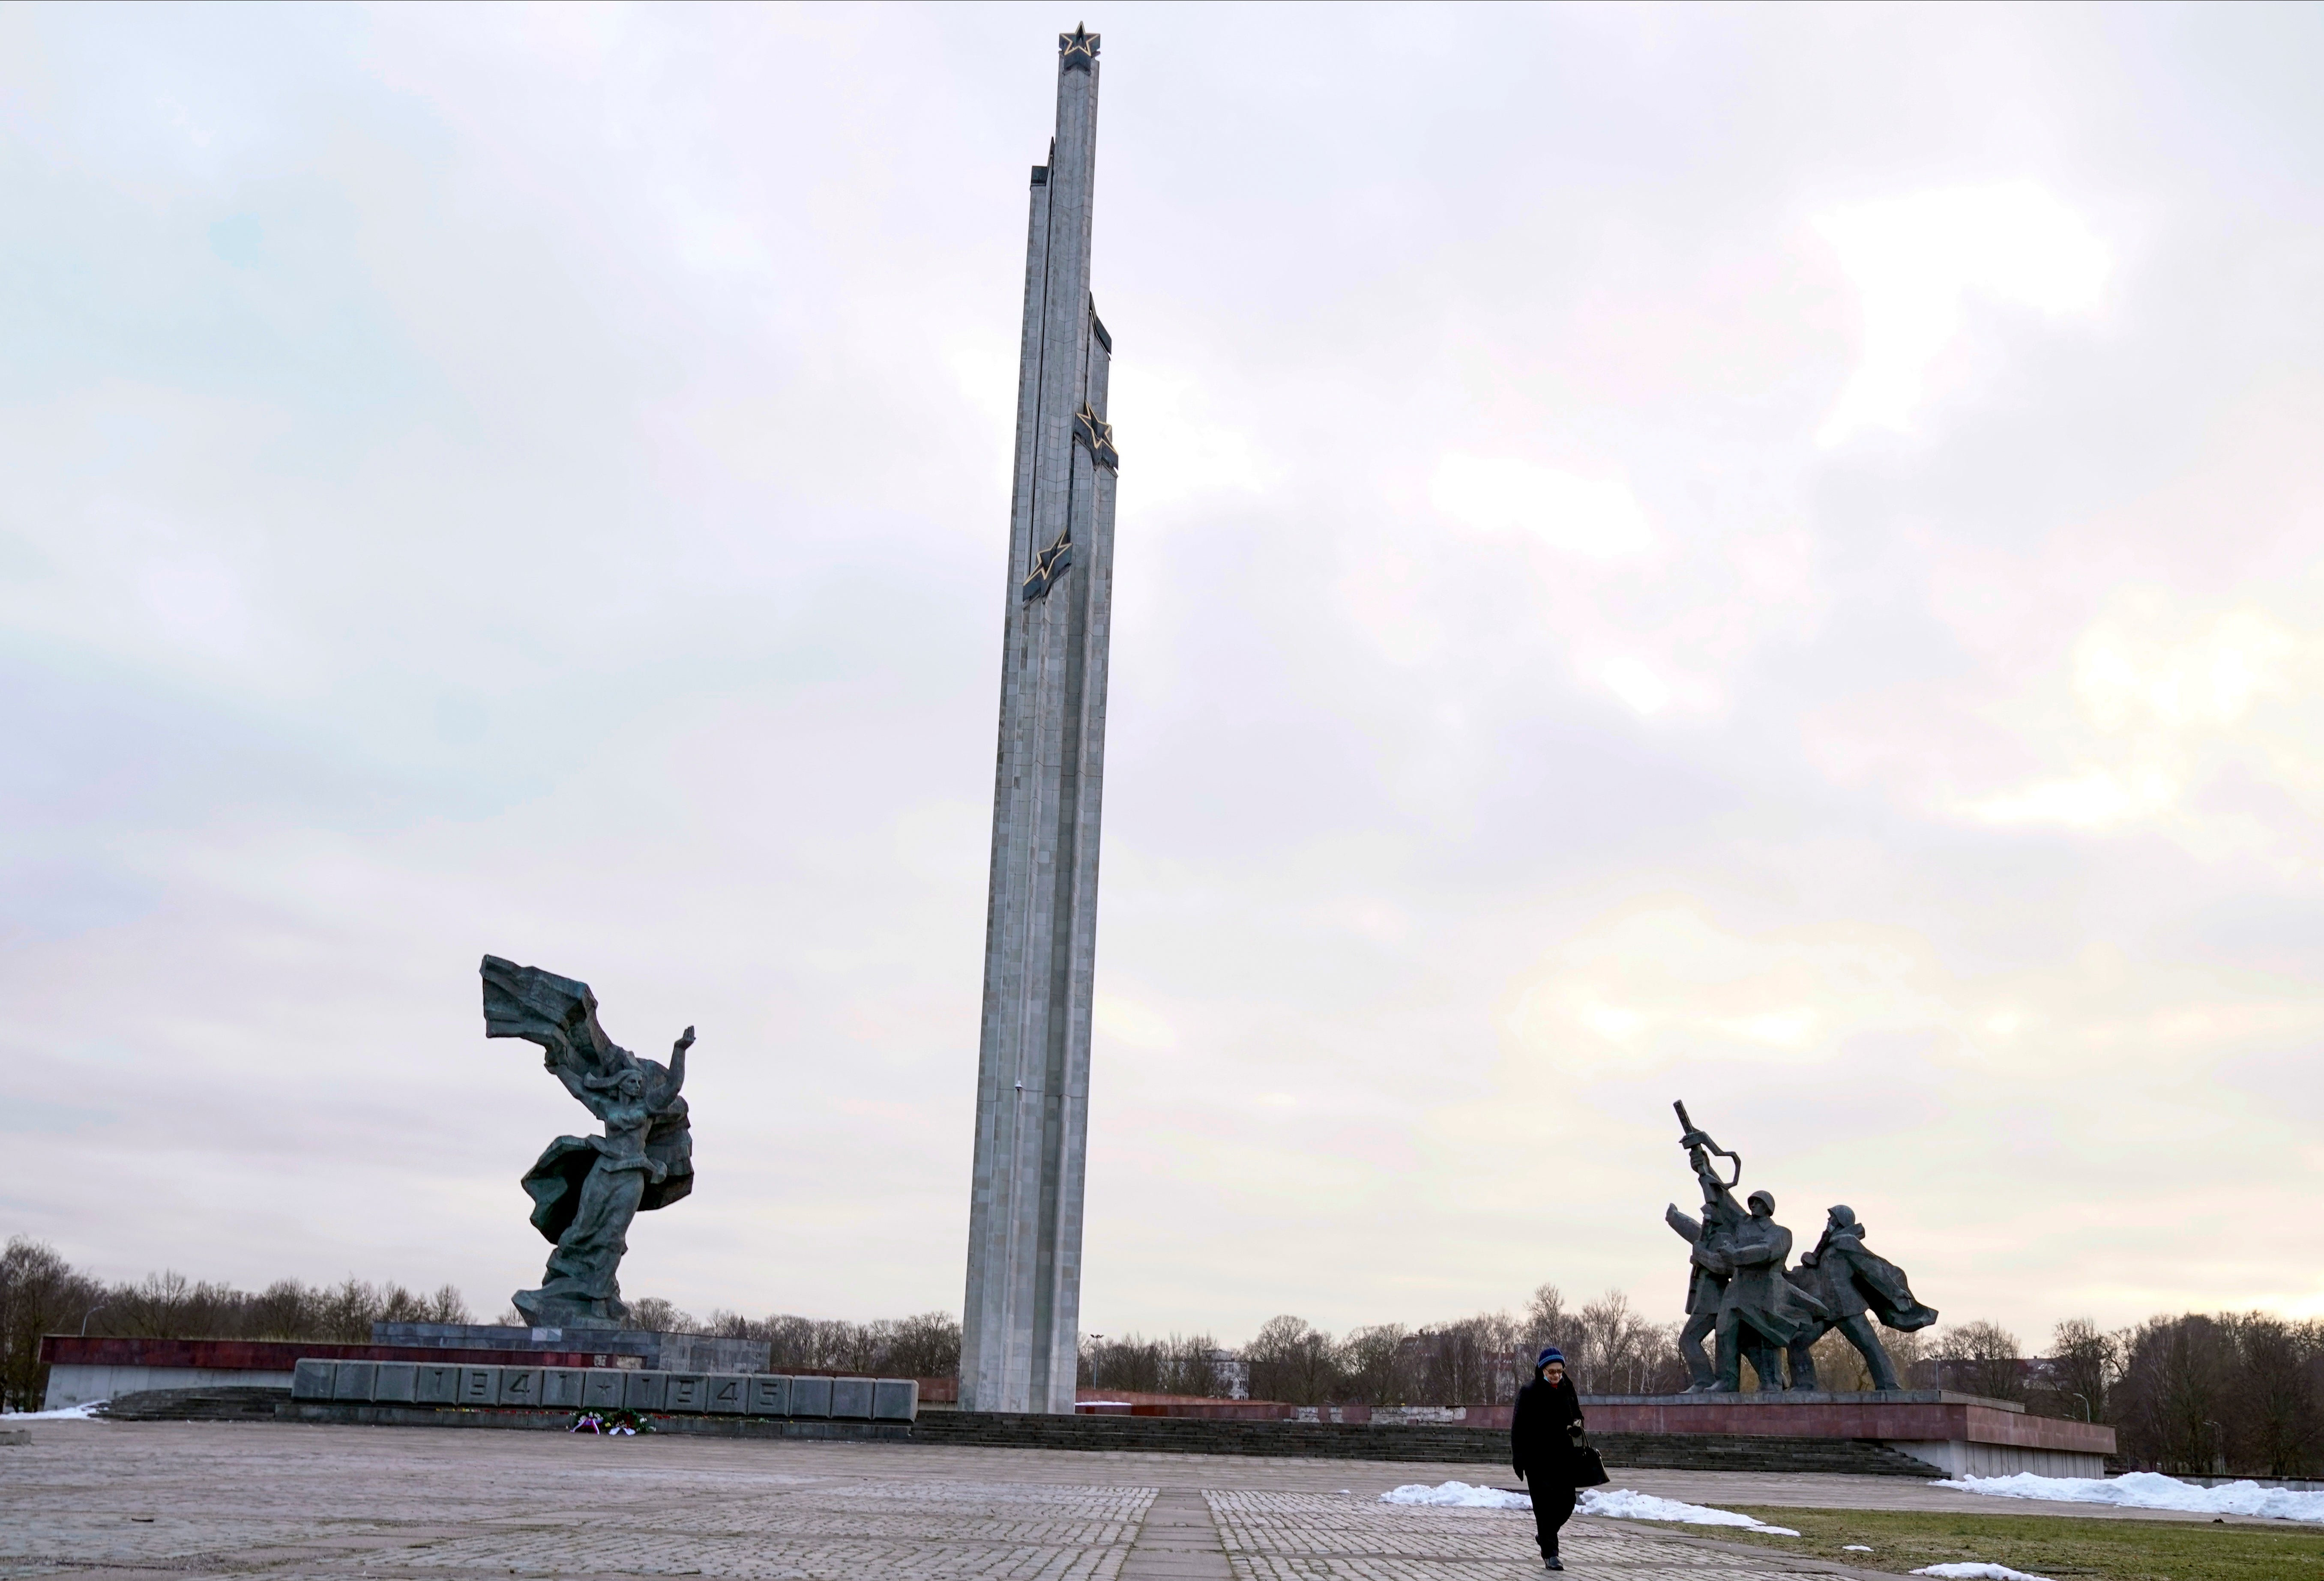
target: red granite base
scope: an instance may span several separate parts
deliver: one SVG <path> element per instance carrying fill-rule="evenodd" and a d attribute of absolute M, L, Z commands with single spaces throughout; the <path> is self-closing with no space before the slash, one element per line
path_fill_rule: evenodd
<path fill-rule="evenodd" d="M 1874 1440 L 1902 1449 L 1953 1474 L 1995 1475 L 2026 1469 L 2051 1475 L 2103 1475 L 2103 1458 L 2116 1452 L 2116 1430 L 2102 1424 L 2030 1415 L 2018 1403 L 1946 1392 L 1898 1391 L 1854 1393 L 1807 1393 L 1584 1397 L 1584 1411 L 1591 1431 L 1681 1435 L 1726 1435 Z"/>

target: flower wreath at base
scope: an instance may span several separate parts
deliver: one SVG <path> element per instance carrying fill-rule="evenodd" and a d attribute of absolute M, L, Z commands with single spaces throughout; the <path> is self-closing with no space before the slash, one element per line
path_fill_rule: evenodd
<path fill-rule="evenodd" d="M 656 1431 L 650 1421 L 641 1412 L 615 1409 L 601 1411 L 584 1411 L 576 1412 L 568 1429 L 570 1432 L 613 1436 L 634 1436 Z"/>

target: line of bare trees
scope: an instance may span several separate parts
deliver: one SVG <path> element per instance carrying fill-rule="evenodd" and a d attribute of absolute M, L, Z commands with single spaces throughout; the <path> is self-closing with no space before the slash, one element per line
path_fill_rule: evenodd
<path fill-rule="evenodd" d="M 1207 1333 L 1172 1335 L 1151 1340 L 1134 1334 L 1118 1337 L 1085 1336 L 1081 1342 L 1077 1382 L 1079 1387 L 1129 1393 L 1149 1393 L 1219 1399 L 1231 1394 L 1233 1383 L 1221 1359 L 1225 1354 L 1217 1340 Z"/>
<path fill-rule="evenodd" d="M 51 1246 L 19 1236 L 0 1251 L 0 1410 L 38 1410 L 45 1394 L 47 1369 L 38 1361 L 39 1340 L 46 1334 L 368 1342 L 375 1321 L 466 1323 L 475 1320 L 460 1291 L 449 1284 L 420 1296 L 394 1282 L 374 1285 L 351 1277 L 335 1287 L 281 1280 L 254 1293 L 166 1271 L 134 1282 L 108 1282 L 72 1268 Z M 861 1323 L 779 1314 L 756 1319 L 720 1310 L 704 1323 L 661 1297 L 644 1297 L 630 1302 L 634 1326 L 666 1332 L 706 1333 L 768 1341 L 773 1367 L 934 1378 L 956 1374 L 961 1349 L 960 1321 L 945 1311 Z M 511 1310 L 497 1320 L 515 1327 L 527 1321 Z"/>
<path fill-rule="evenodd" d="M 374 1321 L 467 1322 L 471 1316 L 459 1291 L 447 1284 L 429 1296 L 417 1294 L 394 1282 L 376 1286 L 351 1277 L 337 1286 L 309 1285 L 286 1278 L 254 1292 L 190 1279 L 171 1270 L 147 1275 L 142 1282 L 109 1283 L 74 1269 L 49 1245 L 17 1236 L 0 1253 L 0 1408 L 36 1411 L 45 1389 L 46 1370 L 38 1361 L 39 1340 L 45 1333 L 368 1342 Z"/>
<path fill-rule="evenodd" d="M 2046 1356 L 2026 1357 L 2015 1334 L 1988 1321 L 1882 1338 L 1906 1383 L 2019 1402 L 2031 1412 L 2113 1424 L 2128 1466 L 2180 1473 L 2309 1476 L 2324 1466 L 2324 1324 L 2255 1312 L 2163 1316 L 2112 1332 L 2080 1319 L 2056 1325 Z M 1585 1394 L 1652 1394 L 1683 1389 L 1688 1378 L 1675 1345 L 1679 1325 L 1650 1322 L 1618 1290 L 1571 1310 L 1557 1286 L 1542 1285 L 1521 1313 L 1491 1312 L 1414 1328 L 1394 1323 L 1360 1327 L 1337 1337 L 1288 1314 L 1270 1319 L 1240 1352 L 1250 1398 L 1301 1404 L 1482 1405 L 1508 1403 L 1527 1377 L 1539 1347 L 1557 1344 Z M 351 1278 L 330 1287 L 282 1279 L 254 1293 L 166 1272 L 113 1284 L 72 1269 L 51 1247 L 19 1236 L 0 1251 L 0 1408 L 38 1409 L 46 1384 L 38 1344 L 46 1333 L 366 1342 L 375 1321 L 469 1322 L 461 1292 L 447 1284 L 430 1295 Z M 778 1314 L 757 1319 L 719 1310 L 706 1322 L 650 1296 L 631 1302 L 637 1327 L 766 1340 L 775 1367 L 936 1378 L 957 1374 L 962 1339 L 959 1320 L 945 1311 L 862 1323 Z M 1084 1339 L 1079 1383 L 1090 1388 L 1216 1397 L 1230 1393 L 1223 1350 L 1208 1333 L 1150 1338 L 1130 1334 Z M 1818 1373 L 1826 1388 L 1852 1391 L 1870 1384 L 1860 1357 L 1835 1333 L 1817 1345 Z"/>
<path fill-rule="evenodd" d="M 2029 1412 L 2102 1421 L 2116 1427 L 2120 1457 L 2130 1467 L 2182 1474 L 2307 1477 L 2324 1466 L 2324 1321 L 2298 1322 L 2265 1312 L 2163 1315 L 2119 1330 L 2105 1331 L 2085 1318 L 2059 1324 L 2052 1332 L 2049 1356 L 2024 1358 L 2014 1334 L 1991 1323 L 1968 1323 L 1951 1330 L 1921 1370 L 1920 1383 L 2024 1402 Z"/>
<path fill-rule="evenodd" d="M 659 1297 L 645 1297 L 628 1301 L 631 1327 L 666 1333 L 696 1333 L 762 1341 L 770 1345 L 770 1366 L 774 1371 L 838 1372 L 893 1377 L 943 1378 L 957 1374 L 963 1335 L 959 1320 L 949 1312 L 933 1311 L 901 1319 L 856 1322 L 778 1313 L 759 1319 L 719 1308 L 704 1322 Z"/>
<path fill-rule="evenodd" d="M 778 1314 L 759 1320 L 719 1310 L 698 1330 L 685 1313 L 674 1314 L 680 1321 L 663 1331 L 701 1332 L 767 1341 L 770 1347 L 770 1366 L 776 1371 L 842 1372 L 890 1377 L 943 1378 L 957 1374 L 963 1342 L 960 1320 L 949 1312 L 933 1311 L 902 1319 L 855 1322 Z"/>
<path fill-rule="evenodd" d="M 770 1366 L 775 1370 L 856 1373 L 924 1378 L 950 1377 L 957 1374 L 961 1347 L 961 1323 L 952 1314 L 936 1310 L 902 1319 L 856 1322 L 778 1313 L 759 1319 L 716 1308 L 702 1321 L 662 1297 L 627 1299 L 629 1327 L 655 1332 L 696 1334 L 764 1341 L 770 1345 Z M 529 1321 L 512 1307 L 496 1320 L 505 1326 L 521 1326 Z"/>
<path fill-rule="evenodd" d="M 1619 1291 L 1571 1310 L 1556 1285 L 1536 1289 L 1524 1313 L 1491 1312 L 1417 1328 L 1391 1323 L 1358 1328 L 1337 1337 L 1293 1315 L 1272 1318 L 1241 1350 L 1250 1397 L 1298 1404 L 1458 1405 L 1508 1403 L 1531 1373 L 1531 1358 L 1543 1345 L 1554 1344 L 1565 1352 L 1581 1389 L 1592 1393 L 1654 1393 L 1684 1387 L 1688 1375 L 1675 1348 L 1676 1325 L 1654 1325 L 1636 1311 Z M 1212 1336 L 1201 1334 L 1150 1340 L 1133 1334 L 1084 1341 L 1080 1381 L 1088 1387 L 1196 1394 L 1223 1393 Z"/>

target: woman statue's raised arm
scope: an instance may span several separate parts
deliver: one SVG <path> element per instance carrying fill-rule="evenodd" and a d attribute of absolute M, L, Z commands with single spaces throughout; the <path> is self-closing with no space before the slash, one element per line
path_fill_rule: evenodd
<path fill-rule="evenodd" d="M 678 1096 L 685 1080 L 687 1052 L 696 1040 L 696 1029 L 689 1025 L 674 1043 L 669 1065 L 669 1079 L 666 1089 L 659 1098 L 659 1106 L 664 1106 Z"/>

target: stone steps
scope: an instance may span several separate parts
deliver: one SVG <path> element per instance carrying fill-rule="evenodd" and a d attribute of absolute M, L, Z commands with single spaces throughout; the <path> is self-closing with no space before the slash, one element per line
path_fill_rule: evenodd
<path fill-rule="evenodd" d="M 1940 1468 L 1874 1440 L 1707 1435 L 1612 1433 L 1591 1435 L 1608 1466 L 1644 1469 L 1728 1470 L 1759 1472 L 1818 1472 L 1849 1475 L 1907 1476 L 1925 1481 L 1945 1475 Z"/>
<path fill-rule="evenodd" d="M 271 1421 L 278 1419 L 277 1406 L 287 1405 L 292 1395 L 288 1388 L 222 1385 L 211 1385 L 180 1389 L 138 1392 L 116 1397 L 97 1414 L 107 1420 L 131 1421 L 195 1420 L 202 1421 L 239 1420 Z"/>
<path fill-rule="evenodd" d="M 1205 1419 L 930 1411 L 920 1415 L 911 1434 L 915 1442 L 1001 1447 L 1423 1462 L 1506 1466 L 1508 1442 L 1507 1430 L 1413 1424 L 1360 1424 L 1221 1420 Z M 1942 1473 L 1901 1452 L 1865 1440 L 1682 1435 L 1609 1434 L 1591 1437 L 1609 1467 L 1824 1473 L 1934 1478 Z"/>

